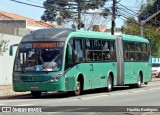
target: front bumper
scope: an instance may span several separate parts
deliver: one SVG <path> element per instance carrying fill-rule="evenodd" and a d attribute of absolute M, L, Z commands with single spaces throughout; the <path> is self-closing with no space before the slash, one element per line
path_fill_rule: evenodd
<path fill-rule="evenodd" d="M 43 92 L 48 91 L 65 91 L 65 84 L 62 82 L 14 82 L 13 85 L 13 90 L 16 92 L 31 91 L 45 91 Z"/>

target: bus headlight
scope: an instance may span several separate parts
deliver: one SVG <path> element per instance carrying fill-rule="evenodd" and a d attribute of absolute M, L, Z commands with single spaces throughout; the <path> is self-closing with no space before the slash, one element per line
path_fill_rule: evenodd
<path fill-rule="evenodd" d="M 16 81 L 20 82 L 18 81 L 20 81 L 20 77 L 18 76 L 13 76 L 13 80 Z"/>
<path fill-rule="evenodd" d="M 53 81 L 59 81 L 60 80 L 60 76 L 56 77 L 57 78 L 53 77 L 52 76 L 51 81 L 55 82 Z"/>

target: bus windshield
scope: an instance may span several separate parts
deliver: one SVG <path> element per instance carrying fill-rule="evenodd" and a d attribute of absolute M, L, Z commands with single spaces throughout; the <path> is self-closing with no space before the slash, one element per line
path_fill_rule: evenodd
<path fill-rule="evenodd" d="M 18 51 L 16 58 L 14 69 L 16 71 L 50 71 L 60 71 L 62 67 L 63 54 L 64 44 L 63 42 L 59 43 L 57 41 L 55 45 L 55 43 L 33 43 L 21 44 L 21 45 Z M 58 46 L 57 44 L 58 43 Z"/>

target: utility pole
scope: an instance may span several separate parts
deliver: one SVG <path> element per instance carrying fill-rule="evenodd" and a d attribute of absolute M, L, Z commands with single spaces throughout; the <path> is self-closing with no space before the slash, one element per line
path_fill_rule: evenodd
<path fill-rule="evenodd" d="M 80 30 L 81 26 L 81 7 L 80 0 L 78 0 L 78 28 L 77 26 L 78 30 Z"/>
<path fill-rule="evenodd" d="M 145 20 L 141 20 L 141 37 L 143 37 L 143 25 L 148 21 L 160 13 L 160 10 L 158 11 L 154 14 L 149 17 Z"/>
<path fill-rule="evenodd" d="M 112 13 L 112 17 L 111 30 L 111 34 L 114 35 L 115 22 L 115 10 L 116 0 L 113 0 Z"/>

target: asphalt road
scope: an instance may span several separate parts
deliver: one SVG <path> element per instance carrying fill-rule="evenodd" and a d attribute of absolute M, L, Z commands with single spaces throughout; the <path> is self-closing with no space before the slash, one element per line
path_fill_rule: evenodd
<path fill-rule="evenodd" d="M 0 106 L 3 107 L 9 106 L 13 107 L 14 106 L 18 108 L 24 108 L 28 107 L 33 108 L 40 108 L 35 110 L 38 110 L 36 111 L 54 112 L 54 114 L 59 114 L 65 112 L 65 114 L 71 115 L 72 113 L 69 112 L 83 112 L 79 114 L 81 115 L 84 112 L 90 112 L 87 114 L 95 114 L 101 115 L 105 114 L 101 112 L 112 112 L 113 115 L 126 114 L 131 112 L 138 115 L 145 114 L 143 115 L 148 115 L 152 110 L 152 114 L 158 115 L 160 111 L 160 81 L 155 81 L 157 82 L 151 82 L 147 85 L 142 85 L 142 87 L 140 88 L 136 88 L 130 89 L 130 88 L 126 86 L 120 87 L 115 87 L 113 91 L 111 92 L 106 92 L 106 89 L 99 89 L 87 91 L 85 91 L 83 95 L 79 96 L 73 96 L 66 93 L 44 93 L 41 98 L 36 99 L 34 98 L 30 95 L 26 95 L 14 97 L 10 97 L 5 99 L 1 99 L 0 102 Z M 2 109 L 1 107 L 0 112 Z M 15 111 L 17 110 L 16 108 Z M 101 113 L 96 113 L 99 112 Z M 78 114 L 80 113 L 75 113 Z"/>

